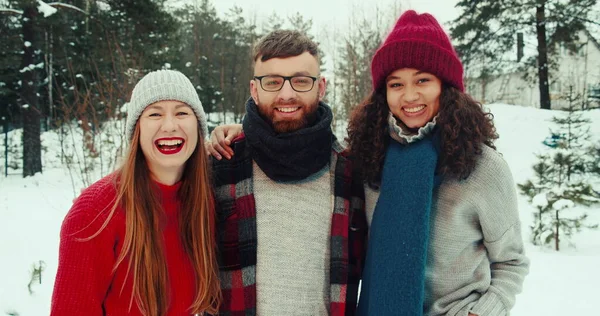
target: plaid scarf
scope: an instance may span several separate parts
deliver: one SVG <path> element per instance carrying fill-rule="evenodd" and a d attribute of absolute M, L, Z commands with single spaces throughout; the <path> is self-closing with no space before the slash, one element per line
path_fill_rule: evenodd
<path fill-rule="evenodd" d="M 219 315 L 231 316 L 256 315 L 256 273 L 257 251 L 256 209 L 253 191 L 252 158 L 247 147 L 246 140 L 243 136 L 233 143 L 234 155 L 231 160 L 213 160 L 213 175 L 215 191 L 217 219 L 217 240 L 221 286 L 223 298 Z M 352 172 L 352 163 L 341 152 L 341 146 L 335 142 L 332 151 L 332 160 L 331 169 L 334 179 L 334 204 L 330 237 L 331 256 L 330 261 L 330 298 L 329 314 L 334 316 L 355 315 L 356 309 L 358 287 L 366 254 L 366 242 L 368 230 L 364 208 L 364 190 L 362 180 Z"/>

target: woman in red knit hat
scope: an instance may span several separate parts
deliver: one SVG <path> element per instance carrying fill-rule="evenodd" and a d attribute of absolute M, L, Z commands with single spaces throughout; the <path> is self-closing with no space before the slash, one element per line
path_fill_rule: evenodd
<path fill-rule="evenodd" d="M 459 315 L 506 316 L 513 306 L 529 267 L 529 260 L 524 254 L 514 181 L 507 165 L 493 145 L 497 135 L 490 114 L 483 111 L 481 104 L 464 92 L 463 67 L 447 35 L 433 16 L 408 10 L 399 19 L 394 28 L 377 51 L 371 63 L 373 91 L 352 113 L 348 129 L 349 149 L 367 182 L 366 202 L 370 227 L 368 250 L 358 309 L 360 315 Z"/>
<path fill-rule="evenodd" d="M 51 305 L 51 316 L 93 315 L 142 315 L 147 316 L 216 314 L 220 300 L 220 293 L 215 252 L 214 209 L 207 159 L 203 147 L 203 140 L 207 133 L 205 114 L 195 89 L 187 77 L 176 71 L 162 70 L 149 73 L 138 82 L 132 93 L 126 124 L 126 130 L 129 148 L 123 164 L 117 171 L 93 184 L 77 198 L 62 225 L 58 268 Z"/>

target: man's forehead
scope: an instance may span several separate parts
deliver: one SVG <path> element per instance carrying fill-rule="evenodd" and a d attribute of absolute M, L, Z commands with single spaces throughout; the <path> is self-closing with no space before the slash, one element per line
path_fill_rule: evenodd
<path fill-rule="evenodd" d="M 306 75 L 317 75 L 319 71 L 319 65 L 316 58 L 309 53 L 306 52 L 300 55 L 283 58 L 272 58 L 266 61 L 261 61 L 259 56 L 256 62 L 254 70 L 255 75 L 262 75 L 273 74 L 289 76 L 301 74 Z"/>

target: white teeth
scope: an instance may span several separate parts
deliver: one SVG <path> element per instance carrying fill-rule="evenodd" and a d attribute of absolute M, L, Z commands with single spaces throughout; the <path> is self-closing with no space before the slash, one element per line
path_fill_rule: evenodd
<path fill-rule="evenodd" d="M 158 145 L 163 146 L 174 146 L 182 144 L 182 140 L 159 140 L 158 143 Z"/>
<path fill-rule="evenodd" d="M 415 113 L 419 111 L 420 111 L 426 107 L 423 105 L 421 105 L 421 106 L 409 108 L 403 108 L 404 110 L 405 111 L 409 113 Z"/>
<path fill-rule="evenodd" d="M 299 107 L 281 107 L 276 109 L 278 110 L 278 111 L 286 113 L 290 113 L 295 111 L 299 109 Z"/>

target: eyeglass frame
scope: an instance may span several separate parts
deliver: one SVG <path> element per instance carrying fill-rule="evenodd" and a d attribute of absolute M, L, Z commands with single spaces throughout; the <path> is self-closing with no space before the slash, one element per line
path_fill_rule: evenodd
<path fill-rule="evenodd" d="M 317 77 L 305 75 L 283 76 L 279 75 L 265 75 L 261 76 L 254 76 L 253 79 L 258 80 L 261 87 L 264 91 L 271 92 L 277 92 L 281 90 L 285 84 L 285 81 L 289 81 L 290 85 L 290 86 L 294 91 L 299 92 L 307 92 L 311 91 L 314 87 L 315 83 L 319 78 L 320 77 Z M 283 82 L 280 88 L 276 90 L 268 90 L 263 87 L 262 83 L 262 79 L 266 77 L 276 77 L 283 78 Z M 304 77 L 312 79 L 312 84 L 310 89 L 304 91 L 300 91 L 294 88 L 291 79 L 297 77 Z"/>

